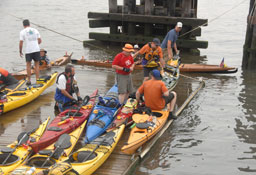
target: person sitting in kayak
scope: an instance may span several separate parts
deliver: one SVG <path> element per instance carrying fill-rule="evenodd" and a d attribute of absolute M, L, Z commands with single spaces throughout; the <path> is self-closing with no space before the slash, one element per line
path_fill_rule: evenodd
<path fill-rule="evenodd" d="M 173 112 L 176 102 L 177 97 L 176 92 L 172 91 L 170 92 L 165 85 L 166 84 L 162 81 L 162 77 L 159 70 L 155 69 L 154 70 L 150 72 L 151 79 L 147 81 L 143 82 L 143 83 L 139 88 L 136 93 L 136 98 L 139 104 L 140 100 L 140 96 L 144 93 L 145 105 L 145 106 L 150 108 L 152 110 L 163 110 L 167 105 L 167 110 L 170 111 L 168 119 L 176 119 L 176 117 L 173 113 Z"/>
<path fill-rule="evenodd" d="M 149 72 L 160 67 L 164 68 L 165 63 L 163 59 L 163 55 L 161 47 L 160 48 L 161 43 L 159 39 L 154 37 L 153 42 L 150 42 L 142 47 L 136 54 L 135 52 L 134 58 L 137 57 L 138 54 L 143 55 L 142 63 L 144 71 L 144 81 L 148 80 L 149 78 Z"/>
<path fill-rule="evenodd" d="M 39 61 L 40 66 L 44 66 L 51 67 L 50 60 L 47 55 L 47 51 L 43 49 L 40 49 L 40 63 Z"/>
<path fill-rule="evenodd" d="M 18 83 L 18 80 L 13 77 L 8 71 L 2 68 L 0 68 L 0 85 L 1 87 L 6 86 L 12 85 Z"/>
<path fill-rule="evenodd" d="M 65 68 L 65 72 L 62 73 L 58 75 L 56 82 L 57 86 L 55 96 L 56 106 L 58 106 L 58 107 L 61 112 L 70 107 L 72 103 L 81 102 L 82 100 L 81 96 L 80 98 L 79 88 L 78 88 L 76 79 L 74 75 L 75 75 L 75 70 L 74 66 L 70 65 L 67 65 Z M 73 95 L 75 92 L 77 96 L 77 101 L 73 96 Z"/>

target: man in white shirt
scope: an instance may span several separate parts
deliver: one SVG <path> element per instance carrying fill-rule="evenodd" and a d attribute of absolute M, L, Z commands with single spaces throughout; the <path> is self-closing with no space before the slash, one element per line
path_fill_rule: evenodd
<path fill-rule="evenodd" d="M 76 103 L 76 99 L 72 96 L 75 92 L 77 96 L 77 99 L 80 103 L 82 100 L 81 96 L 80 98 L 79 87 L 78 89 L 76 78 L 74 77 L 75 73 L 75 71 L 74 66 L 70 65 L 67 65 L 65 68 L 65 72 L 61 73 L 57 78 L 56 82 L 57 86 L 55 96 L 56 104 L 61 112 L 70 107 L 68 104 L 69 103 L 75 101 Z"/>
<path fill-rule="evenodd" d="M 28 82 L 27 80 L 27 85 L 30 85 L 31 83 L 31 61 L 34 60 L 35 70 L 36 75 L 36 79 L 40 78 L 39 77 L 39 69 L 40 53 L 40 49 L 39 45 L 42 41 L 39 33 L 38 30 L 31 27 L 30 28 L 30 23 L 27 19 L 23 21 L 23 24 L 24 28 L 20 33 L 20 39 L 19 48 L 20 56 L 23 57 L 23 51 L 22 53 L 23 45 L 24 41 L 26 45 L 25 51 L 26 65 L 27 72 L 27 76 Z"/>

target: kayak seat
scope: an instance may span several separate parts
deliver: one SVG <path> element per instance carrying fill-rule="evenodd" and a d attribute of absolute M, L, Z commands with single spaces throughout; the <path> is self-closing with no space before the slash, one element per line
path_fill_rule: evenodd
<path fill-rule="evenodd" d="M 86 161 L 94 159 L 96 156 L 97 158 L 97 154 L 95 152 L 93 153 L 90 151 L 80 151 L 77 156 L 77 161 L 81 163 L 84 162 L 84 161 L 87 157 L 87 160 Z"/>
<path fill-rule="evenodd" d="M 110 146 L 116 141 L 112 138 L 109 138 L 107 139 L 100 145 L 105 146 Z"/>
<path fill-rule="evenodd" d="M 27 94 L 24 92 L 22 93 L 14 93 L 7 95 L 10 96 L 22 96 Z"/>
<path fill-rule="evenodd" d="M 118 93 L 114 92 L 110 92 L 108 93 L 103 97 L 106 98 L 104 97 L 111 98 L 118 99 Z"/>
<path fill-rule="evenodd" d="M 148 129 L 150 126 L 150 124 L 146 122 L 144 123 L 136 123 L 136 127 L 140 129 Z"/>
<path fill-rule="evenodd" d="M 83 116 L 83 114 L 79 112 L 70 112 L 65 115 L 67 115 L 66 118 L 69 114 L 69 116 L 77 117 L 79 117 Z M 74 114 L 75 114 L 75 115 L 74 116 Z M 63 118 L 63 117 L 62 116 L 62 118 Z"/>
<path fill-rule="evenodd" d="M 62 131 L 62 129 L 58 127 L 54 126 L 55 127 L 50 127 L 46 130 L 50 131 L 54 131 L 58 132 Z"/>
<path fill-rule="evenodd" d="M 21 159 L 17 156 L 12 154 L 11 155 L 8 153 L 2 153 L 4 154 L 0 154 L 0 166 L 7 166 L 11 165 L 20 160 Z M 3 162 L 7 159 L 8 155 L 10 157 L 8 159 L 5 163 L 4 165 Z"/>
<path fill-rule="evenodd" d="M 95 125 L 101 128 L 104 128 L 106 124 L 105 123 L 105 122 L 98 119 L 94 119 L 89 122 L 89 127 L 91 125 Z"/>
<path fill-rule="evenodd" d="M 52 151 L 50 150 L 42 150 L 38 152 L 40 155 L 49 155 L 47 156 L 51 155 Z"/>
<path fill-rule="evenodd" d="M 159 112 L 152 112 L 152 116 L 158 117 L 162 117 L 163 114 Z"/>
<path fill-rule="evenodd" d="M 15 149 L 8 147 L 3 147 L 5 148 L 1 148 L 1 152 L 4 153 L 10 153 Z"/>
<path fill-rule="evenodd" d="M 38 80 L 37 78 L 37 83 L 38 81 L 42 82 L 46 82 L 51 79 L 51 76 L 47 75 L 43 75 L 45 76 L 40 76 Z"/>

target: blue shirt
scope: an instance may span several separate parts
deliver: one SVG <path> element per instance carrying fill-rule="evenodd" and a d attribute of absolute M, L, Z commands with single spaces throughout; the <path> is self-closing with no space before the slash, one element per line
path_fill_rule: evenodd
<path fill-rule="evenodd" d="M 169 31 L 165 37 L 161 44 L 161 47 L 162 49 L 167 48 L 167 44 L 169 39 L 171 42 L 171 46 L 173 49 L 174 45 L 174 42 L 175 44 L 178 38 L 179 33 L 175 31 L 177 30 L 173 29 Z"/>

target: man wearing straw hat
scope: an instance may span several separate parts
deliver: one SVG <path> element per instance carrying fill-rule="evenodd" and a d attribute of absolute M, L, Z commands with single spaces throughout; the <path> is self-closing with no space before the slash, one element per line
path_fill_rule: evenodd
<path fill-rule="evenodd" d="M 116 80 L 118 87 L 119 101 L 122 105 L 124 103 L 126 99 L 128 99 L 129 94 L 133 91 L 133 87 L 131 73 L 133 70 L 135 65 L 134 62 L 133 58 L 131 55 L 132 52 L 134 52 L 134 49 L 132 45 L 130 44 L 125 44 L 125 45 L 122 50 L 124 50 L 122 52 L 116 55 L 112 64 L 112 69 L 113 67 L 116 71 Z"/>

